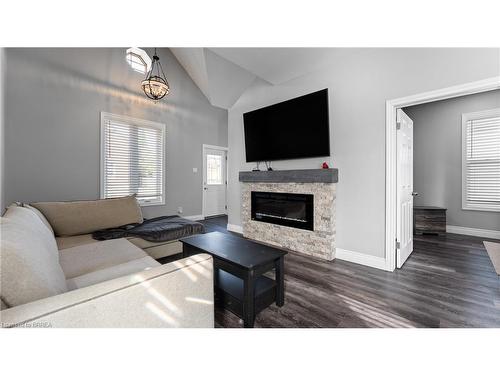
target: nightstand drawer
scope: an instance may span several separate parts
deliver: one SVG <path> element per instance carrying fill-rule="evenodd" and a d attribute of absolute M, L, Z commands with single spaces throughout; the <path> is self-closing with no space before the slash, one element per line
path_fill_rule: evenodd
<path fill-rule="evenodd" d="M 446 208 L 437 207 L 431 206 L 414 206 L 414 234 L 435 234 L 446 233 Z"/>

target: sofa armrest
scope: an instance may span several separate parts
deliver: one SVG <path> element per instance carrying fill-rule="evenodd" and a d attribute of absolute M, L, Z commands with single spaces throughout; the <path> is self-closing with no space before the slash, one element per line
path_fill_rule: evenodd
<path fill-rule="evenodd" d="M 213 262 L 211 256 L 203 253 L 134 274 L 122 277 L 15 307 L 0 311 L 0 319 L 3 327 L 205 327 L 214 327 Z"/>

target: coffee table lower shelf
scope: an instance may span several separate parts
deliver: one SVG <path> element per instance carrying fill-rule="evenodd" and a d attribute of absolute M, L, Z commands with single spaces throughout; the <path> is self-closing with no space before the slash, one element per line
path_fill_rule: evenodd
<path fill-rule="evenodd" d="M 222 307 L 230 311 L 242 319 L 244 319 L 243 307 L 244 305 L 244 284 L 243 280 L 221 269 L 217 269 L 215 277 L 215 302 L 217 306 Z M 264 276 L 260 276 L 255 281 L 255 293 L 254 304 L 255 314 L 257 314 L 276 301 L 276 281 Z"/>
<path fill-rule="evenodd" d="M 201 253 L 209 253 L 213 258 L 215 303 L 227 309 L 242 319 L 244 328 L 253 328 L 256 315 L 275 301 L 277 307 L 284 306 L 284 257 L 288 252 L 261 244 L 233 235 L 215 232 L 191 236 L 180 240 L 183 244 L 183 258 Z M 263 275 L 273 270 L 275 274 L 274 280 Z"/>

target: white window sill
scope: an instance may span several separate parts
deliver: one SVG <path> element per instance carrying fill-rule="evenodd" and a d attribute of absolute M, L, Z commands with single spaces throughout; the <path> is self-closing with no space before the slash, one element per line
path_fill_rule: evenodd
<path fill-rule="evenodd" d="M 476 211 L 495 212 L 500 212 L 500 206 L 488 206 L 484 205 L 486 206 L 468 206 L 462 207 L 462 210 L 471 211 Z"/>
<path fill-rule="evenodd" d="M 140 202 L 139 200 L 139 204 L 141 207 L 154 206 L 160 206 L 165 205 L 165 203 L 164 201 L 158 202 Z"/>

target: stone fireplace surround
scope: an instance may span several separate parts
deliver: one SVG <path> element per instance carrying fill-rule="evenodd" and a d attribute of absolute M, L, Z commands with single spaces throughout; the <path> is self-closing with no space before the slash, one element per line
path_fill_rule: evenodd
<path fill-rule="evenodd" d="M 244 172 L 239 172 L 239 180 L 242 184 L 242 224 L 244 237 L 323 259 L 330 260 L 335 259 L 335 214 L 336 184 L 338 180 L 338 169 L 321 169 L 311 170 L 268 171 Z M 300 229 L 257 221 L 251 219 L 251 191 L 292 193 L 301 194 L 314 194 L 314 231 Z"/>

